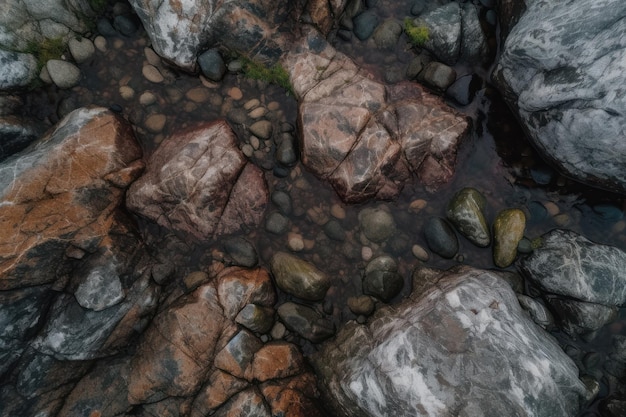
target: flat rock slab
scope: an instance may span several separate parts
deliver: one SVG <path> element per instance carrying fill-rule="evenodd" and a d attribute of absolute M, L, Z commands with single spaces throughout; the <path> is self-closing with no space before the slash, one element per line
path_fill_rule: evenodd
<path fill-rule="evenodd" d="M 345 202 L 360 202 L 373 198 L 388 199 L 397 196 L 413 170 L 428 189 L 434 190 L 453 176 L 457 148 L 468 127 L 466 118 L 457 113 L 443 102 L 414 83 L 403 83 L 393 86 L 386 86 L 374 80 L 345 55 L 337 51 L 316 32 L 311 30 L 283 57 L 282 62 L 289 73 L 294 92 L 299 102 L 299 121 L 303 164 L 320 178 L 328 181 Z"/>
<path fill-rule="evenodd" d="M 312 358 L 320 380 L 320 386 L 338 416 L 482 416 L 511 415 L 565 417 L 576 415 L 586 392 L 585 386 L 578 378 L 578 369 L 550 335 L 535 324 L 521 308 L 511 287 L 502 279 L 491 272 L 465 268 L 444 272 L 436 284 L 421 297 L 410 298 L 398 305 L 379 310 L 365 326 L 351 322 L 330 342 Z"/>
<path fill-rule="evenodd" d="M 148 161 L 146 173 L 132 185 L 127 194 L 127 207 L 169 229 L 185 232 L 200 240 L 209 240 L 216 235 L 232 233 L 244 226 L 255 228 L 262 219 L 269 196 L 266 184 L 261 170 L 248 162 L 237 146 L 237 138 L 227 123 L 222 120 L 201 125 L 193 129 L 174 134 L 163 141 Z"/>

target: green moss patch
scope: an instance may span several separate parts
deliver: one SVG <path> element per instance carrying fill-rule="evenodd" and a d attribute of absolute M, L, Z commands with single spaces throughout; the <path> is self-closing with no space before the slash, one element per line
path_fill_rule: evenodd
<path fill-rule="evenodd" d="M 417 47 L 422 47 L 429 39 L 430 35 L 428 27 L 415 25 L 411 18 L 406 17 L 404 21 L 404 30 L 408 37 L 411 44 Z"/>
<path fill-rule="evenodd" d="M 286 90 L 293 95 L 293 90 L 289 79 L 289 75 L 285 69 L 278 63 L 277 63 L 270 67 L 265 66 L 262 64 L 247 58 L 241 57 L 243 72 L 246 77 L 257 80 L 261 80 L 278 85 Z"/>

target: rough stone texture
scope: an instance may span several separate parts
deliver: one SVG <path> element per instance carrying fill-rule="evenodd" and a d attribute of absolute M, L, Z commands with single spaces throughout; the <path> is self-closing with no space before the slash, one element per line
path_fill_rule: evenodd
<path fill-rule="evenodd" d="M 387 199 L 396 196 L 409 176 L 409 170 L 413 170 L 426 187 L 432 190 L 452 178 L 457 146 L 468 127 L 467 120 L 445 105 L 440 99 L 429 94 L 416 84 L 403 83 L 387 87 L 373 80 L 347 57 L 333 48 L 316 32 L 308 31 L 284 57 L 282 63 L 289 73 L 294 92 L 299 101 L 299 121 L 302 158 L 304 165 L 320 178 L 329 181 L 345 202 L 361 202 L 373 197 Z"/>
<path fill-rule="evenodd" d="M 116 209 L 122 200 L 125 189 L 139 174 L 143 166 L 140 160 L 141 151 L 132 134 L 130 126 L 104 108 L 77 109 L 61 121 L 53 132 L 27 149 L 5 160 L 0 167 L 0 290 L 52 283 L 63 273 L 64 263 L 70 262 L 64 253 L 70 246 L 91 254 L 99 249 L 103 251 L 112 244 L 109 234 L 117 227 L 120 216 Z"/>
<path fill-rule="evenodd" d="M 333 341 L 327 342 L 319 353 L 313 355 L 313 364 L 321 378 L 320 387 L 338 416 L 395 416 L 402 415 L 479 417 L 496 415 L 555 416 L 569 417 L 577 413 L 587 389 L 578 378 L 578 369 L 550 335 L 534 324 L 520 307 L 509 285 L 492 272 L 461 268 L 439 275 L 437 284 L 420 297 L 413 296 L 399 305 L 379 310 L 365 326 L 350 322 Z"/>
<path fill-rule="evenodd" d="M 6 116 L 0 116 L 0 136 L 2 139 L 0 143 L 0 162 L 12 155 L 22 150 L 39 138 L 43 127 L 39 121 L 23 119 L 20 116 L 8 115 Z"/>
<path fill-rule="evenodd" d="M 341 14 L 345 0 L 296 2 L 288 1 L 255 0 L 244 2 L 233 0 L 220 1 L 216 0 L 207 1 L 195 0 L 185 2 L 152 0 L 131 0 L 130 2 L 141 19 L 156 52 L 160 55 L 183 69 L 196 70 L 196 56 L 205 47 L 220 44 L 230 50 L 266 62 L 275 62 L 285 47 L 286 33 L 290 31 L 292 22 L 297 22 L 300 16 L 306 12 L 309 20 L 326 33 L 331 27 L 335 17 Z"/>
<path fill-rule="evenodd" d="M 626 38 L 622 35 L 626 29 L 626 4 L 618 0 L 551 2 L 525 0 L 525 8 L 506 8 L 522 14 L 502 16 L 502 20 L 514 24 L 505 42 L 494 77 L 508 104 L 516 113 L 528 135 L 543 155 L 565 174 L 582 182 L 620 192 L 626 192 L 626 145 L 623 140 L 626 130 L 626 94 L 623 87 L 626 83 Z"/>
<path fill-rule="evenodd" d="M 590 303 L 595 303 L 611 306 L 620 306 L 626 303 L 626 253 L 615 247 L 593 243 L 584 237 L 571 231 L 556 229 L 542 236 L 542 246 L 538 248 L 530 255 L 520 261 L 520 268 L 522 272 L 539 284 L 543 289 L 550 293 L 573 298 Z"/>
<path fill-rule="evenodd" d="M 132 185 L 127 194 L 127 207 L 169 229 L 185 232 L 201 240 L 209 240 L 216 236 L 236 232 L 243 226 L 255 228 L 262 219 L 269 196 L 262 171 L 248 162 L 237 146 L 237 138 L 225 121 L 215 121 L 171 136 L 162 142 L 149 161 L 146 173 Z"/>
<path fill-rule="evenodd" d="M 30 54 L 5 51 L 0 48 L 0 90 L 7 90 L 15 88 L 23 87 L 27 85 L 37 77 L 37 62 L 34 56 Z"/>
<path fill-rule="evenodd" d="M 24 50 L 31 44 L 41 44 L 48 40 L 61 38 L 68 40 L 74 33 L 78 34 L 86 32 L 89 28 L 88 19 L 96 15 L 90 4 L 94 2 L 87 0 L 74 0 L 70 1 L 58 0 L 5 0 L 0 3 L 0 48 L 11 50 Z"/>

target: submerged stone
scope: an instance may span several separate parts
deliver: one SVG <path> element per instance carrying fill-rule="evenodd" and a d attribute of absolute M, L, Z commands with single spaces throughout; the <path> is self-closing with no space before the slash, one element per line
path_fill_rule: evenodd
<path fill-rule="evenodd" d="M 494 264 L 501 268 L 505 268 L 509 266 L 514 262 L 517 255 L 517 250 L 519 243 L 524 236 L 525 227 L 526 221 L 524 212 L 519 209 L 507 209 L 500 212 L 496 217 L 493 224 L 494 247 L 493 254 Z"/>
<path fill-rule="evenodd" d="M 304 338 L 314 343 L 318 343 L 334 335 L 335 329 L 331 321 L 324 318 L 316 311 L 309 307 L 291 302 L 286 302 L 278 307 L 277 311 L 280 318 L 287 328 Z"/>
<path fill-rule="evenodd" d="M 404 285 L 404 281 L 402 277 L 398 272 L 398 266 L 395 260 L 389 256 L 383 255 L 371 260 L 367 265 L 365 269 L 365 274 L 363 280 L 363 293 L 369 295 L 376 297 L 385 302 L 391 301 L 402 289 Z"/>
<path fill-rule="evenodd" d="M 307 300 L 316 301 L 323 299 L 330 285 L 330 279 L 326 274 L 318 269 L 312 264 L 297 257 L 284 252 L 276 252 L 270 261 L 270 266 L 278 287 L 282 290 L 297 297 Z"/>
<path fill-rule="evenodd" d="M 424 235 L 429 248 L 434 252 L 445 258 L 452 258 L 457 254 L 459 247 L 458 239 L 454 231 L 448 222 L 442 218 L 432 217 L 424 224 Z"/>
<path fill-rule="evenodd" d="M 448 205 L 446 213 L 448 219 L 457 229 L 462 234 L 473 243 L 481 247 L 488 247 L 491 241 L 490 232 L 485 217 L 486 200 L 482 194 L 477 190 L 473 188 L 465 188 L 456 193 Z"/>

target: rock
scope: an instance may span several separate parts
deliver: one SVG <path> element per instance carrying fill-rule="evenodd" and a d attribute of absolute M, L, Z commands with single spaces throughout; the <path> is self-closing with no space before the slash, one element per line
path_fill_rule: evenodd
<path fill-rule="evenodd" d="M 127 207 L 167 228 L 187 233 L 202 241 L 239 231 L 243 227 L 256 227 L 262 219 L 269 196 L 262 172 L 252 164 L 248 164 L 245 157 L 238 148 L 236 136 L 225 121 L 219 120 L 192 129 L 174 134 L 163 141 L 150 158 L 145 175 L 132 185 L 127 194 Z"/>
<path fill-rule="evenodd" d="M 265 230 L 269 232 L 277 235 L 281 235 L 288 231 L 289 225 L 289 219 L 281 214 L 277 212 L 273 212 L 268 215 L 265 224 Z"/>
<path fill-rule="evenodd" d="M 95 53 L 95 47 L 93 43 L 89 38 L 73 38 L 69 40 L 68 45 L 69 50 L 72 56 L 77 63 L 83 63 L 91 59 Z"/>
<path fill-rule="evenodd" d="M 250 332 L 244 329 L 236 333 L 226 345 L 219 351 L 215 357 L 214 364 L 216 368 L 228 373 L 238 378 L 244 378 L 247 370 L 251 367 L 255 354 L 263 345 L 262 341 L 255 336 Z"/>
<path fill-rule="evenodd" d="M 363 295 L 364 296 L 353 297 L 349 297 L 347 301 L 348 306 L 352 312 L 356 315 L 363 315 L 368 316 L 372 314 L 375 308 L 375 304 L 373 299 L 369 296 Z"/>
<path fill-rule="evenodd" d="M 500 212 L 496 217 L 493 224 L 494 249 L 493 250 L 494 264 L 501 268 L 505 268 L 511 265 L 514 261 L 517 255 L 517 248 L 519 243 L 524 236 L 525 226 L 526 221 L 524 212 L 519 209 L 507 209 Z"/>
<path fill-rule="evenodd" d="M 521 294 L 517 294 L 517 298 L 519 302 L 521 307 L 527 311 L 534 322 L 545 329 L 548 329 L 553 327 L 555 323 L 552 314 L 543 303 L 525 295 Z"/>
<path fill-rule="evenodd" d="M 473 74 L 468 74 L 460 77 L 451 85 L 446 89 L 446 95 L 454 99 L 459 104 L 464 106 L 470 104 L 474 98 L 477 90 L 480 86 L 480 81 L 479 77 Z"/>
<path fill-rule="evenodd" d="M 297 257 L 284 252 L 276 252 L 270 260 L 270 267 L 276 281 L 277 286 L 282 290 L 292 295 L 306 300 L 317 301 L 323 299 L 331 283 L 329 278 L 326 274 L 319 270 L 312 264 Z"/>
<path fill-rule="evenodd" d="M 75 86 L 79 83 L 81 76 L 81 72 L 76 66 L 69 62 L 61 60 L 53 59 L 46 62 L 46 68 L 50 77 L 56 86 L 62 89 L 67 89 Z"/>
<path fill-rule="evenodd" d="M 344 241 L 346 238 L 346 232 L 338 221 L 334 219 L 331 219 L 324 225 L 323 229 L 325 234 L 331 239 L 337 241 Z"/>
<path fill-rule="evenodd" d="M 514 409 L 525 415 L 566 417 L 576 415 L 583 404 L 587 389 L 578 376 L 577 366 L 560 348 L 553 338 L 530 320 L 520 307 L 510 286 L 492 272 L 461 268 L 440 274 L 437 284 L 421 296 L 415 294 L 400 304 L 379 309 L 365 326 L 350 321 L 334 339 L 323 344 L 321 349 L 310 357 L 320 379 L 319 387 L 330 410 L 340 415 L 379 416 L 420 415 L 442 416 L 447 415 L 472 416 L 507 415 Z"/>
<path fill-rule="evenodd" d="M 486 201 L 483 195 L 477 190 L 473 188 L 464 188 L 456 193 L 448 205 L 446 213 L 448 219 L 462 235 L 469 239 L 471 242 L 480 247 L 485 247 L 489 246 L 491 242 L 490 233 L 485 217 Z"/>
<path fill-rule="evenodd" d="M 148 64 L 143 66 L 142 71 L 143 76 L 149 81 L 158 84 L 163 82 L 164 78 L 159 69 L 152 65 Z"/>
<path fill-rule="evenodd" d="M 26 120 L 13 116 L 0 116 L 0 136 L 2 140 L 0 144 L 0 162 L 12 155 L 24 149 L 31 143 L 38 139 L 44 127 L 34 120 Z"/>
<path fill-rule="evenodd" d="M 334 325 L 330 321 L 325 319 L 316 311 L 309 307 L 291 302 L 287 302 L 280 305 L 277 311 L 280 318 L 287 328 L 304 338 L 314 343 L 318 343 L 332 336 L 335 332 Z"/>
<path fill-rule="evenodd" d="M 415 19 L 414 25 L 420 27 L 424 26 L 428 28 L 428 40 L 424 43 L 424 47 L 432 53 L 445 64 L 451 65 L 455 64 L 459 56 L 461 44 L 462 31 L 461 8 L 460 4 L 456 2 L 450 2 L 425 13 L 421 14 L 419 18 Z"/>
<path fill-rule="evenodd" d="M 0 90 L 8 90 L 26 86 L 32 82 L 37 76 L 37 62 L 34 56 L 30 54 L 7 51 L 0 49 Z"/>
<path fill-rule="evenodd" d="M 423 71 L 420 74 L 419 78 L 423 80 L 427 84 L 436 90 L 445 91 L 456 80 L 456 72 L 453 68 L 441 63 L 433 61 L 427 64 Z"/>
<path fill-rule="evenodd" d="M 108 18 L 99 18 L 96 25 L 98 31 L 103 37 L 110 38 L 119 36 L 118 32 L 113 26 L 111 22 Z"/>
<path fill-rule="evenodd" d="M 445 258 L 452 258 L 457 254 L 459 247 L 458 239 L 454 231 L 447 221 L 441 218 L 433 217 L 426 222 L 424 226 L 424 235 L 429 248 L 434 252 Z"/>
<path fill-rule="evenodd" d="M 125 295 L 120 278 L 114 264 L 110 264 L 99 265 L 93 268 L 85 280 L 79 285 L 74 293 L 76 300 L 81 307 L 95 311 L 101 311 L 117 304 L 125 298 Z"/>
<path fill-rule="evenodd" d="M 250 268 L 255 266 L 258 262 L 258 256 L 254 245 L 243 237 L 229 237 L 224 242 L 224 248 L 226 252 L 233 260 L 236 265 L 242 266 Z"/>
<path fill-rule="evenodd" d="M 360 211 L 358 215 L 360 229 L 363 233 L 370 241 L 378 243 L 385 241 L 395 233 L 396 227 L 393 216 L 386 210 L 380 207 L 376 208 L 366 208 Z"/>
<path fill-rule="evenodd" d="M 161 133 L 164 128 L 167 121 L 167 115 L 158 113 L 160 114 L 152 114 L 147 117 L 144 123 L 146 129 L 153 133 Z"/>
<path fill-rule="evenodd" d="M 326 41 L 313 31 L 305 31 L 305 35 L 281 61 L 288 73 L 299 105 L 300 150 L 303 164 L 318 177 L 329 182 L 345 202 L 362 202 L 372 198 L 391 199 L 397 195 L 413 170 L 421 182 L 431 191 L 451 179 L 456 156 L 456 148 L 468 127 L 466 119 L 449 108 L 439 99 L 431 95 L 416 84 L 406 82 L 387 87 L 373 80 L 351 60 L 331 47 Z"/>
<path fill-rule="evenodd" d="M 528 277 L 537 283 L 547 292 L 591 303 L 602 304 L 608 306 L 620 306 L 626 303 L 626 276 L 623 272 L 626 267 L 626 253 L 615 247 L 593 243 L 584 237 L 574 232 L 560 229 L 556 229 L 540 237 L 543 244 L 530 255 L 520 261 L 520 269 Z"/>
<path fill-rule="evenodd" d="M 266 333 L 274 326 L 274 318 L 275 312 L 273 308 L 260 306 L 253 304 L 248 304 L 239 312 L 234 321 L 250 330 L 257 333 Z"/>
<path fill-rule="evenodd" d="M 363 294 L 374 296 L 385 302 L 390 302 L 402 289 L 404 285 L 404 280 L 398 273 L 398 265 L 394 259 L 386 255 L 382 255 L 370 261 L 365 268 L 365 274 L 363 280 Z"/>
<path fill-rule="evenodd" d="M 363 41 L 368 39 L 374 32 L 379 23 L 379 18 L 375 11 L 371 10 L 367 10 L 354 17 L 353 20 L 354 27 L 353 30 L 355 35 L 359 40 Z"/>
<path fill-rule="evenodd" d="M 387 19 L 381 24 L 377 27 L 373 34 L 373 39 L 377 47 L 383 49 L 391 49 L 395 47 L 402 32 L 402 26 L 394 19 Z"/>
<path fill-rule="evenodd" d="M 116 15 L 113 21 L 113 27 L 120 33 L 125 36 L 129 37 L 133 35 L 138 30 L 140 26 L 139 22 L 136 22 L 136 17 L 129 15 Z"/>
<path fill-rule="evenodd" d="M 256 122 L 249 127 L 251 133 L 261 139 L 270 139 L 272 135 L 273 127 L 271 122 L 267 120 L 261 120 Z"/>
<path fill-rule="evenodd" d="M 198 56 L 198 63 L 200 67 L 202 74 L 210 80 L 218 82 L 221 81 L 226 71 L 226 66 L 223 59 L 221 55 L 217 49 L 209 49 Z"/>
<path fill-rule="evenodd" d="M 599 329 L 616 318 L 618 313 L 618 307 L 584 302 L 556 297 L 549 297 L 548 301 L 552 309 L 561 321 L 560 327 L 566 332 L 573 336 L 588 334 Z"/>
<path fill-rule="evenodd" d="M 64 263 L 71 262 L 63 256 L 70 245 L 83 249 L 88 253 L 104 252 L 116 241 L 107 237 L 119 227 L 121 237 L 128 229 L 117 208 L 121 204 L 125 189 L 140 173 L 143 166 L 140 160 L 141 150 L 134 137 L 130 125 L 105 108 L 78 109 L 62 120 L 50 134 L 20 153 L 4 161 L 0 166 L 0 268 L 0 289 L 5 290 L 26 286 L 33 286 L 54 282 L 58 277 L 56 271 L 64 271 Z M 77 171 L 76 167 L 90 167 Z"/>
<path fill-rule="evenodd" d="M 459 53 L 459 57 L 461 61 L 475 64 L 487 61 L 489 49 L 486 37 L 482 29 L 479 17 L 479 10 L 474 4 L 468 3 L 461 3 L 461 24 L 462 28 L 461 43 Z"/>
<path fill-rule="evenodd" d="M 277 190 L 272 193 L 271 198 L 272 201 L 277 207 L 282 214 L 288 216 L 292 213 L 292 202 L 291 198 L 289 194 L 281 190 Z"/>
<path fill-rule="evenodd" d="M 609 151 L 622 148 L 623 133 L 626 128 L 626 95 L 614 89 L 616 85 L 623 85 L 626 77 L 626 51 L 622 46 L 621 35 L 625 29 L 626 4 L 616 0 L 605 0 L 598 2 L 580 1 L 574 5 L 559 3 L 526 2 L 526 7 L 511 6 L 502 12 L 502 20 L 511 26 L 493 77 L 507 102 L 517 115 L 525 131 L 543 156 L 566 175 L 584 183 L 623 193 L 626 189 L 626 160 L 623 153 Z"/>
<path fill-rule="evenodd" d="M 300 374 L 304 365 L 304 358 L 301 353 L 295 345 L 287 342 L 277 341 L 265 345 L 259 349 L 256 353 L 247 378 L 264 382 L 273 379 L 287 378 Z"/>
<path fill-rule="evenodd" d="M 293 136 L 289 135 L 288 137 L 284 137 L 276 149 L 275 157 L 278 162 L 288 167 L 295 165 L 298 159 L 297 155 Z"/>
<path fill-rule="evenodd" d="M 131 404 L 136 404 L 159 401 L 169 396 L 189 396 L 199 389 L 205 374 L 209 370 L 215 356 L 230 339 L 233 333 L 228 331 L 214 285 L 208 283 L 181 299 L 174 305 L 158 314 L 144 334 L 131 361 L 131 370 L 128 382 L 128 399 Z"/>
<path fill-rule="evenodd" d="M 252 304 L 261 307 L 272 307 L 276 301 L 276 294 L 271 279 L 267 270 L 263 268 L 248 269 L 236 267 L 231 267 L 223 270 L 217 277 L 217 290 L 220 303 L 223 309 L 224 315 L 230 320 L 234 320 L 247 305 Z"/>

